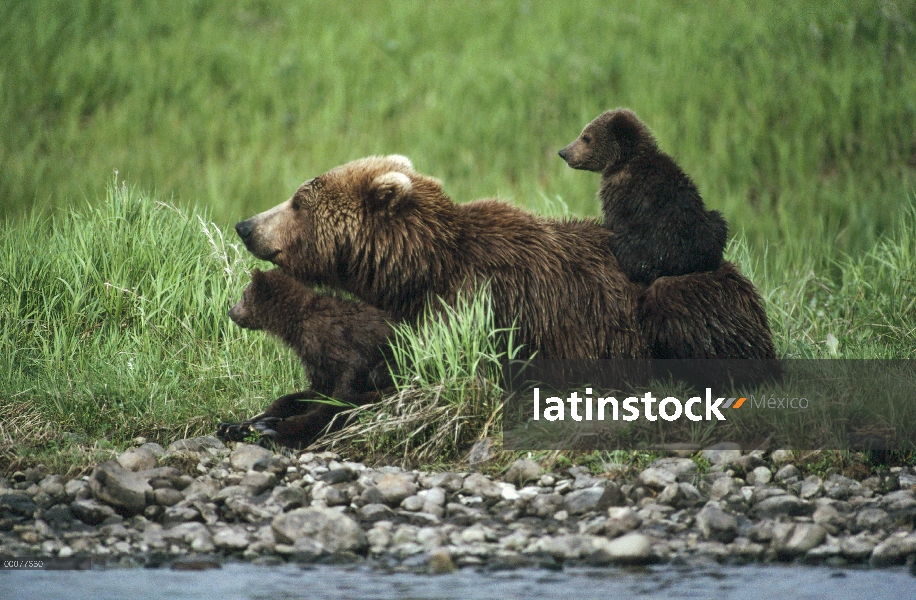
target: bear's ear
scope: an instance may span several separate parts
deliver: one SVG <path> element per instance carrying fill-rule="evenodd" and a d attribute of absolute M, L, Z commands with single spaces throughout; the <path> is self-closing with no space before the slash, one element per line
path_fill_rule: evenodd
<path fill-rule="evenodd" d="M 412 191 L 413 187 L 411 179 L 405 174 L 396 171 L 392 171 L 378 176 L 370 183 L 369 194 L 369 202 L 372 207 L 376 208 L 391 207 L 395 206 L 409 195 Z"/>
<path fill-rule="evenodd" d="M 266 273 L 256 268 L 251 271 L 251 286 L 253 290 L 262 290 L 266 286 L 267 282 L 267 278 Z"/>
<path fill-rule="evenodd" d="M 397 154 L 393 154 L 386 157 L 389 161 L 393 162 L 407 170 L 413 171 L 414 169 L 413 165 L 410 159 L 405 156 Z"/>
<path fill-rule="evenodd" d="M 632 111 L 627 109 L 619 109 L 614 112 L 609 124 L 611 138 L 617 141 L 620 149 L 620 159 L 627 160 L 646 147 L 654 144 L 654 140 L 648 129 Z"/>

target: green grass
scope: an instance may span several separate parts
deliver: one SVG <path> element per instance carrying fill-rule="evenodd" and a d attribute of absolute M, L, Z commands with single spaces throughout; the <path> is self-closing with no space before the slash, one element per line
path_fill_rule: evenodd
<path fill-rule="evenodd" d="M 461 460 L 471 445 L 480 438 L 496 436 L 502 432 L 502 407 L 504 392 L 501 386 L 503 361 L 521 358 L 521 348 L 513 342 L 514 330 L 496 328 L 489 291 L 486 285 L 469 297 L 460 297 L 454 308 L 444 305 L 433 311 L 415 328 L 403 323 L 396 326 L 392 370 L 395 379 L 396 393 L 376 404 L 351 411 L 344 429 L 321 442 L 329 448 L 342 447 L 362 455 L 385 455 L 400 461 L 416 464 L 446 463 Z"/>
<path fill-rule="evenodd" d="M 916 165 L 916 6 L 913 2 L 788 3 L 730 2 L 464 2 L 293 3 L 271 0 L 108 2 L 3 2 L 0 15 L 0 213 L 21 215 L 32 205 L 61 206 L 101 197 L 113 168 L 138 185 L 185 206 L 204 204 L 222 225 L 285 200 L 300 182 L 335 165 L 369 154 L 398 152 L 410 156 L 420 170 L 441 178 L 456 201 L 497 196 L 529 207 L 541 195 L 565 198 L 575 214 L 596 214 L 597 175 L 571 171 L 555 153 L 602 110 L 619 106 L 633 107 L 697 182 L 709 205 L 722 210 L 751 246 L 799 244 L 815 255 L 828 246 L 851 252 L 867 249 L 896 222 Z"/>
<path fill-rule="evenodd" d="M 225 313 L 248 283 L 247 268 L 256 262 L 200 210 L 184 211 L 113 181 L 106 199 L 91 207 L 73 208 L 50 219 L 34 216 L 0 229 L 0 411 L 7 445 L 31 438 L 37 424 L 47 435 L 38 442 L 54 441 L 49 455 L 106 441 L 119 445 L 139 434 L 165 443 L 187 432 L 211 431 L 219 418 L 240 420 L 255 413 L 271 398 L 307 385 L 298 362 L 265 336 L 235 327 Z M 43 449 L 25 447 L 25 454 Z"/>

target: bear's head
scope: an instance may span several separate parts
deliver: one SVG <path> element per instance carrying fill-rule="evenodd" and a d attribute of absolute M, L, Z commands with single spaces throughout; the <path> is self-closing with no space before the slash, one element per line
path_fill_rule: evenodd
<path fill-rule="evenodd" d="M 282 303 L 292 294 L 296 294 L 296 287 L 301 285 L 279 269 L 275 269 L 265 272 L 255 269 L 251 273 L 251 281 L 244 291 L 241 298 L 228 312 L 229 317 L 240 327 L 255 330 L 270 329 L 271 320 L 283 316 L 285 312 L 278 309 L 277 305 Z"/>
<path fill-rule="evenodd" d="M 455 206 L 443 192 L 439 180 L 415 172 L 409 159 L 399 155 L 359 159 L 335 168 L 302 184 L 291 198 L 275 207 L 239 223 L 234 227 L 246 246 L 257 257 L 272 262 L 303 283 L 339 286 L 359 294 L 367 287 L 372 287 L 374 278 L 394 262 L 413 262 L 412 254 L 427 246 L 436 234 L 430 231 L 431 226 L 447 226 L 448 218 L 436 218 L 448 214 Z"/>
<path fill-rule="evenodd" d="M 602 172 L 619 166 L 647 150 L 655 147 L 655 141 L 648 129 L 631 110 L 621 108 L 604 112 L 587 125 L 577 139 L 559 151 L 559 155 L 574 169 Z"/>

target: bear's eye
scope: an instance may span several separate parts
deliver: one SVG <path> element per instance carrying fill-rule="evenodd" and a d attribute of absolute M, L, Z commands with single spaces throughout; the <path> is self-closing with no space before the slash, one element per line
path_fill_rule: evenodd
<path fill-rule="evenodd" d="M 582 138 L 585 143 L 591 143 L 592 139 L 591 136 L 587 135 L 583 135 L 583 137 Z"/>
<path fill-rule="evenodd" d="M 295 211 L 299 211 L 300 207 L 300 204 L 298 200 L 293 200 L 292 203 L 292 209 Z"/>

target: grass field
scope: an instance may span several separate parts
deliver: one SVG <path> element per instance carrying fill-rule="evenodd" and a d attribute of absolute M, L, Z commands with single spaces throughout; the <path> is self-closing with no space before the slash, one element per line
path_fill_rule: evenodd
<path fill-rule="evenodd" d="M 913 357 L 916 346 L 916 221 L 912 186 L 916 172 L 916 2 L 709 3 L 461 2 L 290 3 L 277 1 L 173 2 L 32 1 L 0 3 L 0 346 L 0 442 L 7 457 L 35 457 L 72 466 L 140 434 L 164 441 L 183 433 L 211 431 L 217 420 L 247 416 L 272 397 L 303 385 L 296 360 L 263 335 L 234 328 L 224 314 L 257 262 L 237 246 L 231 223 L 286 199 L 301 181 L 360 155 L 396 152 L 410 156 L 419 170 L 439 177 L 457 202 L 493 195 L 540 212 L 596 215 L 598 175 L 570 170 L 555 153 L 607 107 L 631 106 L 697 182 L 709 206 L 724 211 L 734 234 L 728 254 L 760 288 L 783 356 Z"/>

